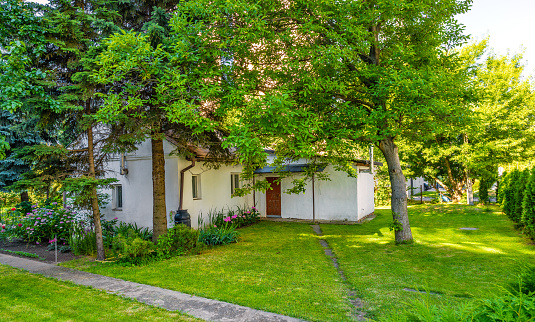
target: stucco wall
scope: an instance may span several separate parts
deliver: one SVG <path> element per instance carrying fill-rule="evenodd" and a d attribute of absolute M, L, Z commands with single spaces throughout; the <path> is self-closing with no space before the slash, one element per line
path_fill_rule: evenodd
<path fill-rule="evenodd" d="M 107 177 L 114 177 L 120 181 L 115 184 L 121 184 L 123 191 L 123 205 L 122 210 L 113 210 L 111 202 L 100 210 L 107 220 L 116 217 L 121 221 L 131 223 L 135 223 L 139 226 L 148 227 L 152 227 L 152 172 L 151 149 L 150 141 L 143 142 L 137 151 L 126 154 L 126 166 L 128 169 L 128 174 L 122 176 L 119 172 L 120 168 L 120 160 L 118 156 L 110 161 L 108 165 L 109 172 Z M 166 204 L 168 219 L 170 211 L 178 209 L 178 156 L 168 155 L 175 149 L 172 145 L 164 141 L 166 180 Z M 107 193 L 112 197 L 112 190 L 102 190 Z"/>
<path fill-rule="evenodd" d="M 368 172 L 361 172 L 358 176 L 358 218 L 360 219 L 370 214 L 375 211 L 374 200 L 374 180 L 373 175 Z"/>
<path fill-rule="evenodd" d="M 201 213 L 206 224 L 208 220 L 208 215 L 210 211 L 232 208 L 244 206 L 253 207 L 253 197 L 252 193 L 243 197 L 235 197 L 231 198 L 231 173 L 240 173 L 242 169 L 241 165 L 231 166 L 222 165 L 219 169 L 210 169 L 205 166 L 203 162 L 197 162 L 196 165 L 185 173 L 184 182 L 184 209 L 187 209 L 191 217 L 192 227 L 197 228 L 198 218 Z M 201 185 L 201 198 L 194 200 L 192 196 L 192 175 L 200 175 Z M 179 170 L 191 164 L 191 162 L 181 159 L 179 162 Z"/>
<path fill-rule="evenodd" d="M 239 197 L 231 198 L 231 173 L 241 173 L 241 165 L 231 166 L 223 165 L 217 169 L 210 169 L 202 162 L 196 162 L 194 167 L 184 173 L 184 207 L 191 216 L 192 227 L 197 227 L 198 219 L 201 213 L 206 224 L 210 211 L 244 206 L 251 207 L 254 203 L 264 217 L 266 212 L 265 193 L 258 192 Z M 350 178 L 345 172 L 335 171 L 331 165 L 323 171 L 329 175 L 330 181 L 315 180 L 315 189 L 316 219 L 356 221 L 374 211 L 374 183 L 372 174 L 360 171 L 358 178 Z M 135 223 L 139 226 L 152 227 L 152 190 L 151 151 L 150 142 L 148 141 L 140 145 L 138 150 L 126 156 L 127 175 L 119 175 L 120 161 L 118 157 L 111 160 L 108 166 L 111 171 L 109 175 L 118 179 L 123 188 L 123 210 L 113 210 L 110 204 L 101 210 L 106 219 L 117 217 L 121 221 Z M 169 155 L 175 147 L 164 141 L 164 151 L 166 155 L 166 202 L 168 222 L 172 220 L 169 215 L 171 211 L 176 211 L 179 207 L 179 193 L 180 171 L 192 163 L 181 157 Z M 307 183 L 305 194 L 294 195 L 283 193 L 292 186 L 292 178 L 286 178 L 282 180 L 281 212 L 282 218 L 312 219 L 313 214 L 312 197 L 312 182 Z M 201 198 L 194 200 L 192 194 L 192 175 L 200 175 Z M 257 175 L 256 180 L 264 180 L 274 174 Z M 267 156 L 272 161 L 273 155 Z"/>
<path fill-rule="evenodd" d="M 421 188 L 423 188 L 424 181 L 425 181 L 423 177 L 418 177 L 412 179 L 414 190 L 412 191 L 412 195 L 415 195 L 420 193 L 421 192 Z M 410 199 L 411 195 L 411 179 L 408 179 L 406 183 L 407 191 L 407 195 Z"/>
<path fill-rule="evenodd" d="M 323 172 L 329 175 L 330 181 L 315 180 L 315 217 L 319 220 L 343 220 L 356 221 L 374 211 L 374 207 L 373 176 L 368 173 L 359 173 L 358 178 L 351 178 L 344 172 L 334 170 L 332 166 L 327 166 Z M 313 219 L 313 213 L 312 182 L 307 183 L 305 192 L 297 195 L 284 193 L 285 190 L 292 187 L 292 182 L 293 178 L 284 178 L 281 183 L 281 218 Z M 263 216 L 266 212 L 266 198 L 265 193 L 260 193 L 256 192 L 257 207 Z M 266 177 L 272 177 L 277 176 L 272 174 L 264 174 L 257 176 L 257 180 L 265 180 Z M 295 177 L 300 178 L 299 173 Z"/>

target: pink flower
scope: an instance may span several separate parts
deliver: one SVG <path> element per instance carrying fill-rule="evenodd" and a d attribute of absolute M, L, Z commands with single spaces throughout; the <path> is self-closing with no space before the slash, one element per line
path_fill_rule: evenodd
<path fill-rule="evenodd" d="M 62 224 L 65 222 L 61 221 L 58 223 Z"/>
<path fill-rule="evenodd" d="M 114 220 L 118 220 L 118 217 L 114 217 Z"/>
<path fill-rule="evenodd" d="M 37 245 L 39 245 L 39 242 L 36 242 Z"/>
<path fill-rule="evenodd" d="M 49 240 L 49 243 L 53 243 L 57 241 L 56 240 L 55 238 L 51 240 Z"/>
<path fill-rule="evenodd" d="M 26 230 L 30 230 L 30 227 L 27 227 Z"/>
<path fill-rule="evenodd" d="M 232 219 L 236 219 L 237 217 L 237 215 L 233 215 L 232 218 Z"/>
<path fill-rule="evenodd" d="M 227 217 L 223 219 L 225 222 L 230 222 L 231 220 L 231 218 L 229 217 Z"/>
<path fill-rule="evenodd" d="M 246 218 L 245 214 L 244 216 L 243 214 L 242 218 Z"/>
<path fill-rule="evenodd" d="M 245 213 L 249 214 L 252 212 L 248 211 Z"/>
<path fill-rule="evenodd" d="M 215 225 L 212 226 L 215 228 L 217 228 L 217 226 Z"/>
<path fill-rule="evenodd" d="M 250 208 L 253 210 L 258 210 L 254 207 Z"/>

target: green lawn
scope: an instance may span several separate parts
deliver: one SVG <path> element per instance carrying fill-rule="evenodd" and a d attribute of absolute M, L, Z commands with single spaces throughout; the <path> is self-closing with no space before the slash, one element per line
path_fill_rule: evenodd
<path fill-rule="evenodd" d="M 415 243 L 411 245 L 396 246 L 389 228 L 392 218 L 388 209 L 376 209 L 377 218 L 363 225 L 321 225 L 326 239 L 333 249 L 350 284 L 343 284 L 320 245 L 309 224 L 264 222 L 242 229 L 240 243 L 210 249 L 197 256 L 181 257 L 140 267 L 124 268 L 111 263 L 97 263 L 85 260 L 63 264 L 91 272 L 162 287 L 309 320 L 324 321 L 348 321 L 350 312 L 347 295 L 347 287 L 354 289 L 363 300 L 369 317 L 378 318 L 398 312 L 406 301 L 421 296 L 402 289 L 407 288 L 433 291 L 441 295 L 430 295 L 434 302 L 467 302 L 489 296 L 512 277 L 513 270 L 521 263 L 535 264 L 535 247 L 514 229 L 512 223 L 494 207 L 488 212 L 481 208 L 447 204 L 434 205 L 424 204 L 409 207 L 409 212 Z M 460 227 L 478 227 L 477 231 L 462 231 Z"/>
<path fill-rule="evenodd" d="M 239 243 L 210 249 L 197 256 L 179 257 L 140 267 L 132 267 L 126 268 L 115 265 L 83 261 L 64 263 L 64 266 L 82 269 L 90 272 L 124 279 L 233 303 L 313 321 L 345 321 L 350 312 L 346 289 L 332 263 L 326 256 L 309 224 L 263 222 L 241 229 L 241 238 Z"/>
<path fill-rule="evenodd" d="M 153 307 L 131 300 L 126 299 L 100 291 L 27 273 L 7 266 L 0 265 L 0 321 L 135 321 L 139 320 L 154 321 L 202 321 L 175 312 L 171 312 Z"/>
<path fill-rule="evenodd" d="M 406 301 L 421 295 L 402 290 L 408 288 L 432 291 L 442 295 L 431 295 L 432 300 L 443 303 L 465 301 L 489 297 L 508 281 L 521 262 L 535 264 L 535 246 L 529 245 L 530 241 L 522 237 L 509 220 L 494 207 L 489 213 L 482 208 L 448 204 L 446 205 L 418 205 L 409 207 L 410 220 L 415 244 L 399 246 L 393 242 L 394 238 L 388 227 L 392 219 L 389 209 L 376 209 L 377 218 L 363 226 L 322 225 L 325 237 L 339 259 L 340 265 L 350 282 L 367 304 L 365 308 L 371 316 L 381 317 L 388 313 L 397 312 Z M 461 226 L 479 228 L 475 231 L 460 230 Z"/>

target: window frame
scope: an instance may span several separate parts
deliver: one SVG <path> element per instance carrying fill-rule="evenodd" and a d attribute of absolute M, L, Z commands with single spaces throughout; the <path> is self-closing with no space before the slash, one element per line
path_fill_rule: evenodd
<path fill-rule="evenodd" d="M 122 210 L 124 205 L 124 190 L 122 184 L 115 184 L 113 185 L 112 186 L 112 203 L 113 207 L 112 210 Z"/>
<path fill-rule="evenodd" d="M 200 174 L 195 174 L 193 175 L 192 176 L 192 196 L 193 200 L 198 200 L 202 199 L 201 184 L 201 178 Z"/>
<path fill-rule="evenodd" d="M 240 173 L 231 173 L 231 197 L 235 192 L 235 190 L 240 188 L 241 184 L 240 183 Z"/>

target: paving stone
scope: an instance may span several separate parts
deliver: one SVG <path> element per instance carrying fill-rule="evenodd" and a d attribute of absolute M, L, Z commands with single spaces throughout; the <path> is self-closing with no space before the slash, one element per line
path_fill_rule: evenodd
<path fill-rule="evenodd" d="M 76 284 L 88 286 L 137 300 L 144 303 L 173 311 L 180 311 L 208 321 L 241 322 L 295 322 L 304 321 L 295 318 L 258 310 L 238 305 L 195 296 L 158 287 L 131 282 L 76 270 L 54 265 L 8 255 L 0 254 L 0 264 L 7 265 L 26 270 L 31 273 L 38 274 L 64 281 L 70 281 Z"/>

